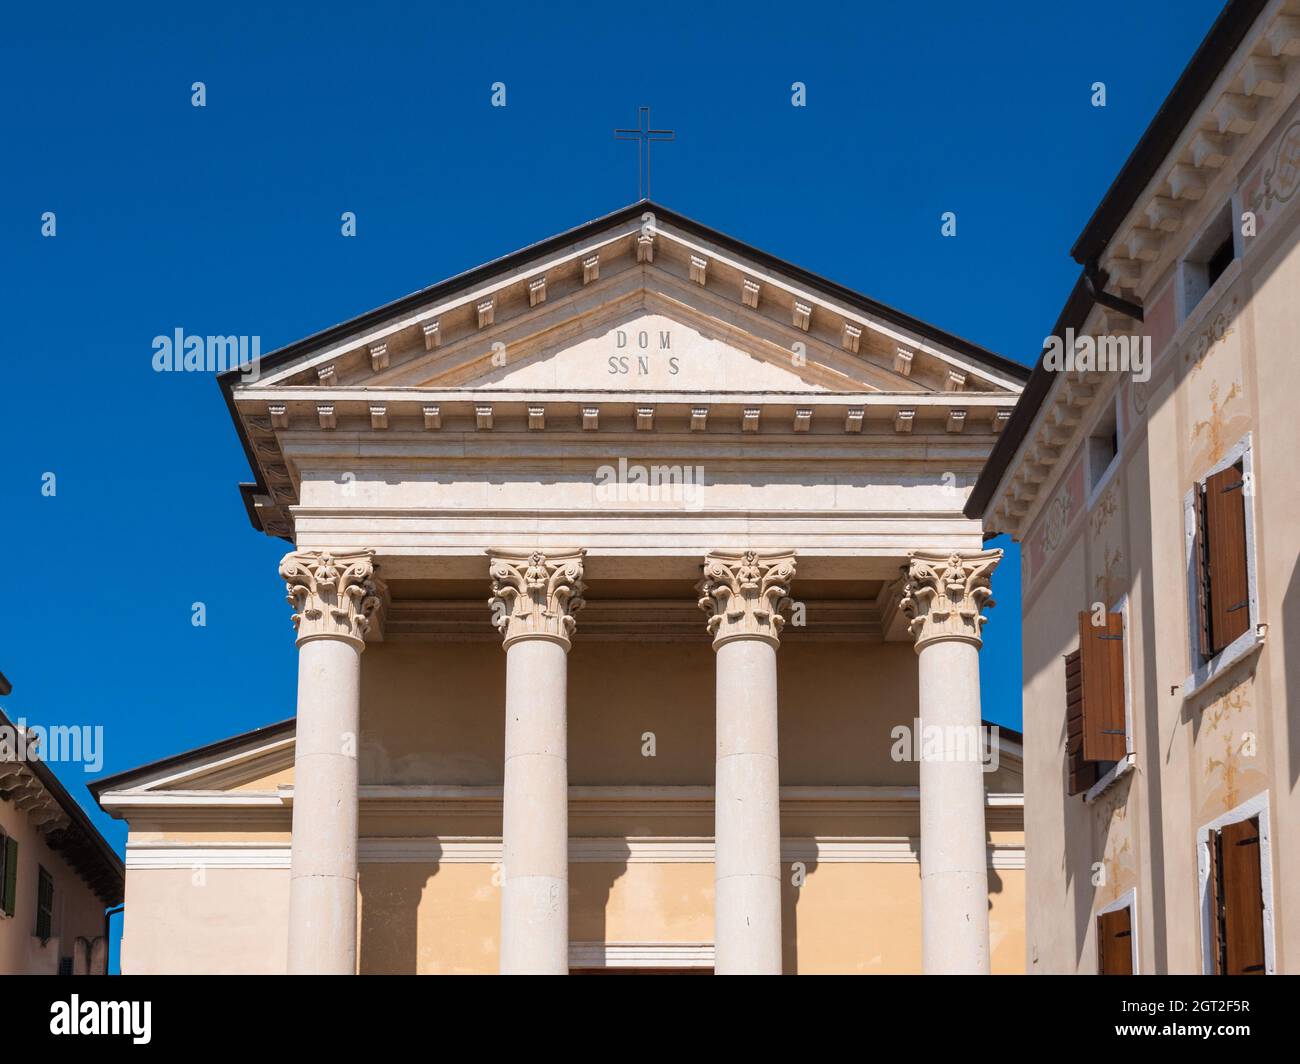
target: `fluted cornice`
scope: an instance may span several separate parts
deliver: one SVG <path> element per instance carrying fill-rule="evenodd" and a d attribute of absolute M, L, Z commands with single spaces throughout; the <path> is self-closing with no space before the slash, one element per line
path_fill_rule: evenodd
<path fill-rule="evenodd" d="M 492 582 L 492 594 L 488 601 L 492 611 L 492 623 L 504 636 L 503 647 L 525 638 L 547 639 L 561 644 L 567 650 L 576 627 L 575 613 L 584 605 L 583 560 L 586 551 L 579 549 L 552 551 L 489 550 L 489 571 Z"/>
<path fill-rule="evenodd" d="M 733 639 L 752 638 L 764 640 L 777 647 L 785 619 L 780 612 L 789 599 L 790 584 L 795 575 L 796 565 L 794 551 L 720 551 L 710 552 L 705 558 L 702 578 L 697 586 L 700 608 L 709 614 L 706 630 L 714 636 L 714 649 Z"/>
<path fill-rule="evenodd" d="M 374 573 L 373 550 L 339 553 L 305 551 L 293 552 L 282 558 L 279 575 L 286 580 L 287 600 L 294 608 L 293 621 L 298 633 L 297 644 L 316 638 L 333 638 L 352 641 L 361 649 L 368 634 L 377 633 L 387 595 L 386 584 Z"/>
<path fill-rule="evenodd" d="M 986 619 L 980 611 L 995 604 L 991 597 L 990 576 L 1004 553 L 999 549 L 964 553 L 921 550 L 909 553 L 909 564 L 904 567 L 905 581 L 900 606 L 906 616 L 918 650 L 927 643 L 943 640 L 965 641 L 979 647 L 982 643 L 981 631 Z"/>

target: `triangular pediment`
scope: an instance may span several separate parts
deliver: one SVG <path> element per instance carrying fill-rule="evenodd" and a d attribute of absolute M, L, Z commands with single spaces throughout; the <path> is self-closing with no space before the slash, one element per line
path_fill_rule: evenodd
<path fill-rule="evenodd" d="M 804 343 L 797 349 L 784 347 L 776 330 L 762 330 L 710 314 L 708 310 L 654 290 L 643 289 L 616 297 L 583 313 L 566 314 L 562 309 L 547 320 L 533 319 L 488 345 L 470 345 L 372 377 L 372 387 L 467 388 L 558 391 L 784 392 L 911 390 L 917 386 L 906 378 L 863 361 Z"/>
<path fill-rule="evenodd" d="M 851 434 L 873 419 L 891 422 L 898 430 L 999 432 L 1028 374 L 1024 367 L 653 204 L 641 203 L 467 272 L 261 358 L 251 375 L 231 371 L 220 377 L 258 479 L 242 489 L 255 525 L 290 539 L 288 507 L 298 499 L 297 473 L 284 452 L 283 433 L 534 432 L 677 430 L 688 419 L 691 432 L 720 424 L 748 434 L 781 423 L 796 435 L 834 423 Z"/>
<path fill-rule="evenodd" d="M 707 391 L 1018 392 L 1025 374 L 1017 365 L 673 214 L 649 209 L 630 215 L 626 211 L 583 228 L 581 239 L 546 242 L 377 311 L 263 359 L 257 388 L 402 388 L 495 387 Z"/>

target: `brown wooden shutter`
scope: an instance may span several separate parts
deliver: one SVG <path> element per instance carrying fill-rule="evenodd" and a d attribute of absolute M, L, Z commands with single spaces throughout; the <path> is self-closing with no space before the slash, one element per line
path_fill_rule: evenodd
<path fill-rule="evenodd" d="M 1199 486 L 1194 494 L 1195 508 L 1195 528 L 1194 553 L 1197 610 L 1198 646 L 1201 656 L 1207 659 L 1213 656 L 1210 622 L 1211 609 L 1208 570 L 1205 492 L 1204 486 Z"/>
<path fill-rule="evenodd" d="M 1124 685 L 1124 650 L 1123 617 L 1117 613 L 1106 614 L 1104 625 L 1093 625 L 1091 612 L 1085 611 L 1079 614 L 1080 653 L 1083 684 L 1083 758 L 1089 761 L 1119 761 L 1127 755 Z"/>
<path fill-rule="evenodd" d="M 1131 909 L 1126 907 L 1100 914 L 1097 919 L 1099 962 L 1099 975 L 1133 975 Z"/>
<path fill-rule="evenodd" d="M 1228 975 L 1265 974 L 1264 936 L 1259 819 L 1255 817 L 1225 826 L 1219 834 L 1222 895 L 1222 923 L 1224 970 Z"/>
<path fill-rule="evenodd" d="M 1094 762 L 1085 761 L 1083 755 L 1083 683 L 1080 652 L 1076 651 L 1065 657 L 1066 685 L 1066 745 L 1068 776 L 1068 794 L 1074 795 L 1086 792 L 1098 779 L 1097 766 Z"/>
<path fill-rule="evenodd" d="M 1248 579 L 1246 560 L 1244 478 L 1242 466 L 1238 463 L 1206 479 L 1204 499 L 1207 573 L 1211 656 L 1219 652 L 1248 629 L 1250 616 Z"/>

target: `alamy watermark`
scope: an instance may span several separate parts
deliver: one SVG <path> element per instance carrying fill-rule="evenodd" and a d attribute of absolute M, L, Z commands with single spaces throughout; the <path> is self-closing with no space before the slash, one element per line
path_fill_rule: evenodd
<path fill-rule="evenodd" d="M 649 466 L 629 463 L 627 457 L 618 457 L 617 466 L 607 464 L 599 467 L 595 473 L 596 501 L 600 503 L 631 503 L 665 505 L 699 510 L 703 505 L 704 470 L 702 466 L 653 464 Z"/>
<path fill-rule="evenodd" d="M 236 370 L 240 372 L 245 383 L 254 383 L 260 378 L 260 335 L 188 335 L 178 326 L 172 335 L 157 335 L 152 342 L 153 353 L 152 366 L 155 372 L 196 372 L 221 373 Z"/>
<path fill-rule="evenodd" d="M 929 761 L 980 763 L 986 773 L 996 772 L 1000 763 L 998 742 L 999 728 L 995 725 L 923 725 L 919 717 L 914 719 L 911 725 L 898 725 L 891 729 L 890 736 L 894 741 L 889 755 L 894 762 Z"/>
<path fill-rule="evenodd" d="M 11 724 L 0 724 L 0 762 L 20 762 L 43 761 L 47 763 L 80 763 L 86 773 L 100 772 L 103 762 L 103 727 L 87 725 L 28 726 L 24 717 Z"/>
<path fill-rule="evenodd" d="M 1131 373 L 1135 382 L 1144 383 L 1150 379 L 1152 362 L 1152 344 L 1150 336 L 1106 335 L 1095 337 L 1088 335 L 1077 336 L 1073 328 L 1067 328 L 1064 338 L 1053 335 L 1044 339 L 1043 367 L 1050 372 L 1108 372 Z"/>

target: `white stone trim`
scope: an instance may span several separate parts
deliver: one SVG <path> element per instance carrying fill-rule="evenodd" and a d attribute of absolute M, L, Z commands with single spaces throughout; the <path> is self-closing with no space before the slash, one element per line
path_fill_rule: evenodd
<path fill-rule="evenodd" d="M 569 949 L 569 965 L 575 968 L 712 968 L 714 964 L 714 943 L 639 943 L 571 942 Z"/>
<path fill-rule="evenodd" d="M 1131 750 L 1124 758 L 1118 761 L 1090 788 L 1084 794 L 1084 804 L 1091 804 L 1106 791 L 1117 781 L 1130 773 L 1135 767 L 1135 755 Z"/>
<path fill-rule="evenodd" d="M 1211 832 L 1258 815 L 1260 822 L 1260 860 L 1265 957 L 1265 974 L 1276 974 L 1273 879 L 1269 801 L 1269 793 L 1266 789 L 1199 828 L 1197 834 L 1197 867 L 1201 933 L 1202 973 L 1208 975 L 1213 973 L 1213 963 L 1209 944 L 1213 941 L 1210 906 L 1209 875 L 1209 838 Z"/>
<path fill-rule="evenodd" d="M 1138 922 L 1137 893 L 1136 888 L 1131 888 L 1116 900 L 1096 910 L 1094 914 L 1094 935 L 1096 926 L 1096 918 L 1106 913 L 1126 908 L 1130 908 L 1130 932 L 1132 975 L 1140 975 L 1138 940 Z M 1098 957 L 1098 966 L 1100 969 L 1100 962 Z"/>
<path fill-rule="evenodd" d="M 127 843 L 126 865 L 127 869 L 289 869 L 291 846 L 288 840 L 269 843 Z M 359 840 L 360 864 L 496 864 L 502 860 L 502 840 L 492 837 L 372 837 Z M 715 842 L 710 838 L 692 837 L 570 838 L 570 863 L 713 864 Z M 919 859 L 919 839 L 897 837 L 784 838 L 781 855 L 782 863 L 915 864 Z M 989 866 L 998 869 L 1024 869 L 1024 846 L 997 843 L 989 848 Z"/>
<path fill-rule="evenodd" d="M 127 843 L 125 865 L 127 870 L 188 869 L 290 869 L 290 842 L 259 844 L 226 843 L 183 844 Z"/>
<path fill-rule="evenodd" d="M 1194 696 L 1263 645 L 1267 627 L 1262 624 L 1258 598 L 1254 490 L 1245 495 L 1245 539 L 1249 610 L 1249 621 L 1246 631 L 1211 659 L 1202 661 L 1199 636 L 1199 607 L 1197 594 L 1195 494 L 1209 478 L 1241 460 L 1247 485 L 1254 485 L 1252 433 L 1248 432 L 1196 481 L 1184 496 L 1185 564 L 1188 652 L 1192 670 L 1182 684 L 1182 696 L 1184 700 Z"/>
<path fill-rule="evenodd" d="M 215 759 L 190 761 L 180 766 L 174 766 L 133 785 L 132 791 L 172 788 L 188 779 L 208 776 L 220 771 L 237 768 L 262 757 L 285 766 L 293 764 L 294 734 L 288 734 L 228 753 Z M 268 764 L 267 771 L 274 771 L 272 765 Z M 283 755 L 277 760 L 271 755 Z"/>

